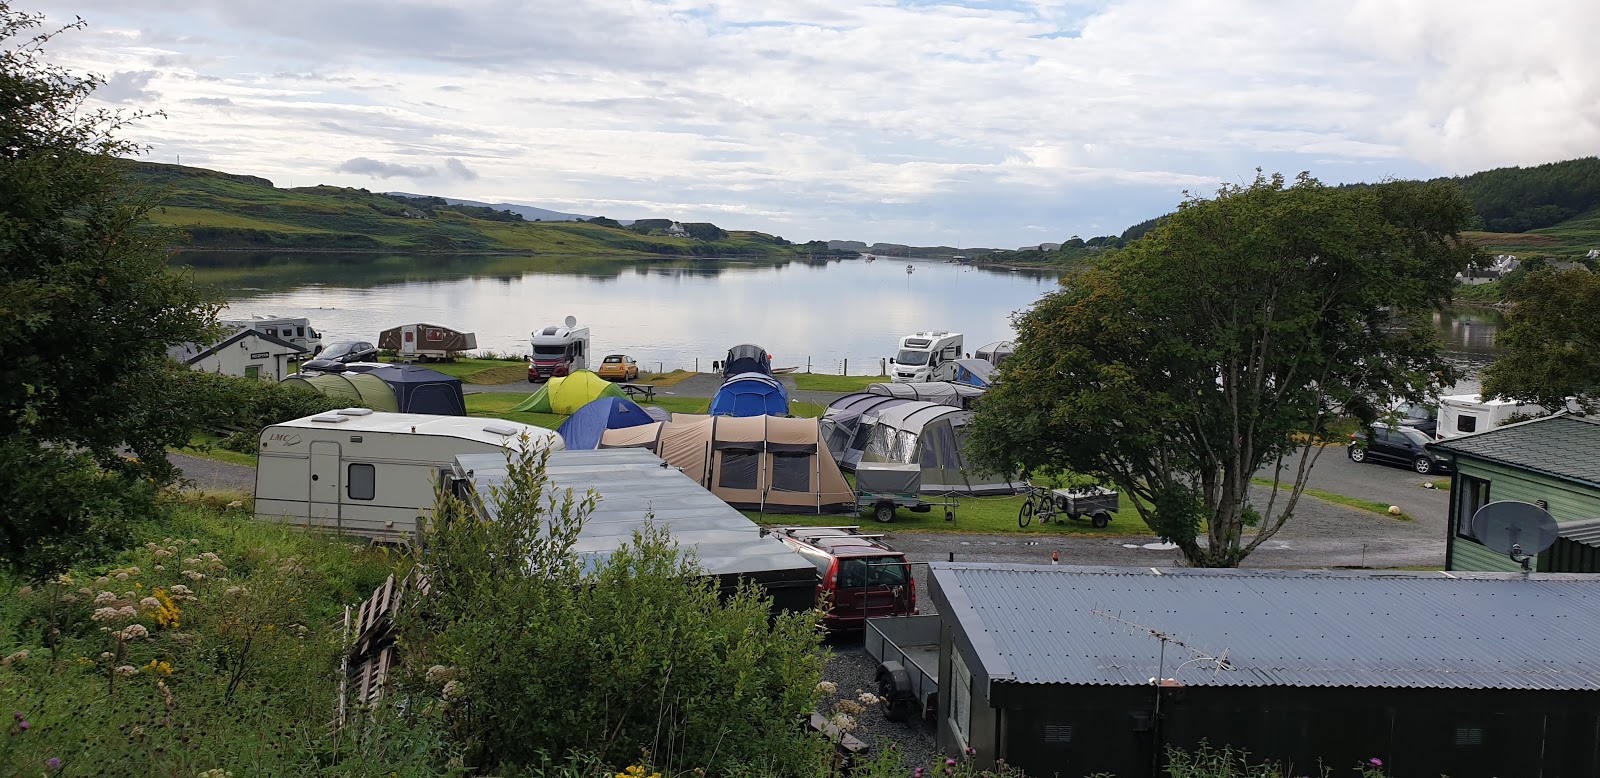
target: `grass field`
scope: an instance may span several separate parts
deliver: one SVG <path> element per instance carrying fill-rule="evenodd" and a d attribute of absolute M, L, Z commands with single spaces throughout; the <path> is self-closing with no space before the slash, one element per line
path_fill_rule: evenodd
<path fill-rule="evenodd" d="M 887 376 L 848 376 L 802 373 L 792 374 L 797 389 L 810 391 L 854 392 L 865 391 L 866 387 L 872 384 L 885 382 L 889 380 Z"/>
<path fill-rule="evenodd" d="M 257 467 L 257 457 L 252 454 L 246 454 L 225 449 L 215 446 L 221 440 L 218 436 L 207 433 L 200 433 L 191 438 L 191 446 L 173 450 L 179 454 L 242 466 Z"/>
<path fill-rule="evenodd" d="M 1558 224 L 1522 233 L 1467 232 L 1462 234 L 1492 253 L 1509 253 L 1521 256 L 1542 255 L 1563 259 L 1576 259 L 1591 249 L 1600 248 L 1600 208 L 1579 215 Z"/>

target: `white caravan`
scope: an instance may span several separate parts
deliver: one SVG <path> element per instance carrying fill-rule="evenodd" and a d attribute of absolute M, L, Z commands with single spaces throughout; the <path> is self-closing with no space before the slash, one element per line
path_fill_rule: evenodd
<path fill-rule="evenodd" d="M 350 408 L 288 421 L 265 428 L 260 435 L 255 495 L 255 518 L 398 542 L 416 531 L 418 514 L 433 505 L 440 472 L 448 473 L 457 455 L 502 452 L 520 449 L 525 435 L 529 446 L 564 449 L 563 441 L 554 431 L 530 425 L 487 418 L 375 412 L 364 408 Z"/>
<path fill-rule="evenodd" d="M 1509 400 L 1493 399 L 1484 400 L 1479 394 L 1440 396 L 1436 433 L 1436 438 L 1442 440 L 1458 436 L 1491 430 L 1505 423 L 1507 419 L 1515 415 L 1536 416 L 1544 415 L 1548 412 L 1541 406 Z"/>
<path fill-rule="evenodd" d="M 322 336 L 310 324 L 306 318 L 256 316 L 249 319 L 237 320 L 219 320 L 219 324 L 229 328 L 250 329 L 273 336 L 301 347 L 310 355 L 314 356 L 322 350 Z"/>
<path fill-rule="evenodd" d="M 569 375 L 575 371 L 589 368 L 590 345 L 590 332 L 588 328 L 576 328 L 576 319 L 568 315 L 563 326 L 550 326 L 531 332 L 531 352 L 528 376 L 529 382 L 541 381 Z"/>
<path fill-rule="evenodd" d="M 954 380 L 956 373 L 955 361 L 963 357 L 964 340 L 962 334 L 943 331 L 919 332 L 901 338 L 898 352 L 890 364 L 891 381 L 897 383 L 933 382 Z"/>

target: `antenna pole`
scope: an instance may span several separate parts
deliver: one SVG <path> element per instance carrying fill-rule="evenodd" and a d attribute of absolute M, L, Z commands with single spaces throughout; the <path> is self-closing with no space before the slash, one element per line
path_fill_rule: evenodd
<path fill-rule="evenodd" d="M 1161 755 L 1162 734 L 1161 719 L 1161 706 L 1164 672 L 1164 656 L 1167 638 L 1164 634 L 1151 630 L 1159 638 L 1160 646 L 1158 657 L 1158 673 L 1155 684 L 1155 697 L 1152 724 L 1152 735 L 1151 776 L 1157 776 L 1160 772 L 1159 767 Z"/>

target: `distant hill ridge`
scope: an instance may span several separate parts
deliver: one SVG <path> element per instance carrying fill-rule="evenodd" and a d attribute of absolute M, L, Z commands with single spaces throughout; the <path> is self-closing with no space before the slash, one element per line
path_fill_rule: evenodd
<path fill-rule="evenodd" d="M 565 213 L 528 205 L 502 202 L 492 203 L 445 197 L 440 198 L 453 205 L 462 205 L 491 208 L 491 209 L 508 211 L 519 214 L 529 221 L 584 221 L 594 218 L 593 216 Z M 437 196 L 397 192 L 388 192 L 384 194 L 413 198 L 426 198 Z M 629 224 L 632 222 L 623 220 L 621 224 Z"/>

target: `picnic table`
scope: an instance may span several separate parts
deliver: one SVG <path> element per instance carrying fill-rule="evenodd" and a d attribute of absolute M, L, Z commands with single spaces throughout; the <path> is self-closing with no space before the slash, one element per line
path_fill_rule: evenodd
<path fill-rule="evenodd" d="M 631 398 L 635 398 L 641 395 L 647 400 L 652 401 L 655 399 L 655 394 L 656 386 L 649 384 L 627 383 L 622 383 L 617 386 Z"/>

